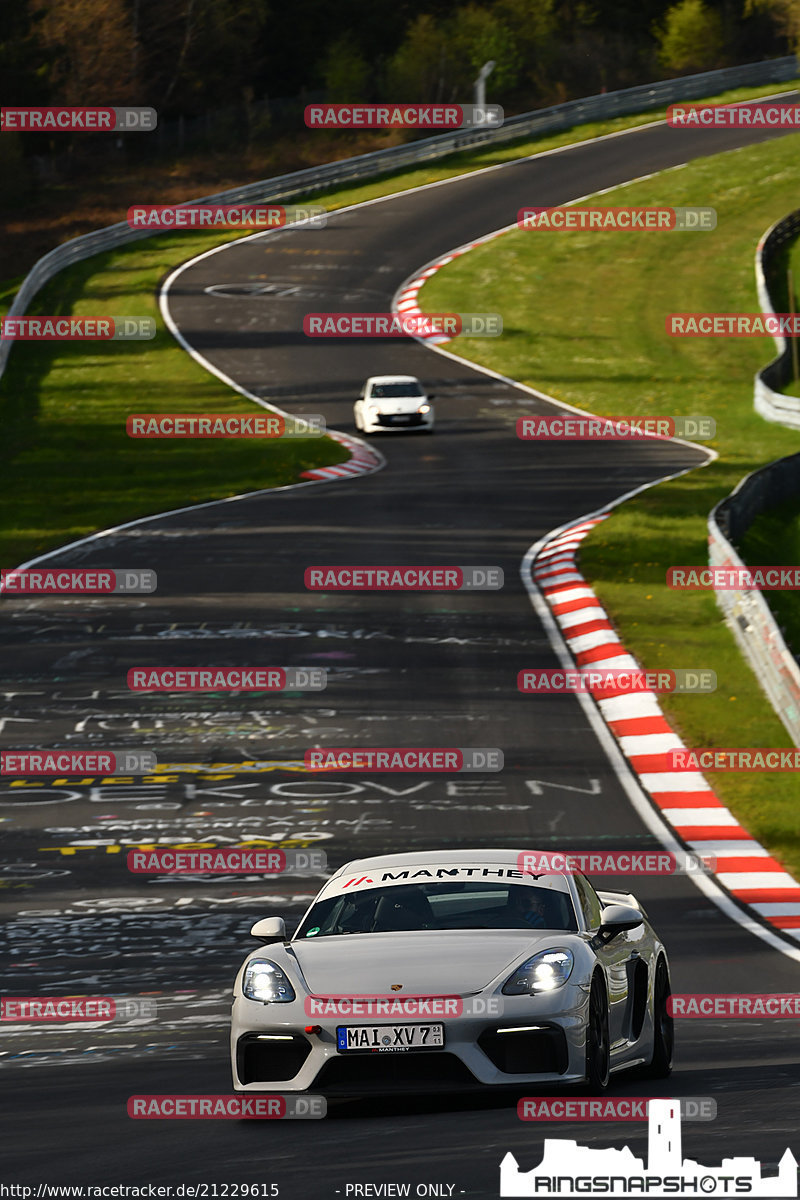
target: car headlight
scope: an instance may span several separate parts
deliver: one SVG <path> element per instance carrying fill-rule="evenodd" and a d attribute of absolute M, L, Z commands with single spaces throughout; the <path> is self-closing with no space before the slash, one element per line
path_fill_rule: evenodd
<path fill-rule="evenodd" d="M 430 411 L 430 404 L 424 404 L 418 407 L 418 412 L 425 413 Z"/>
<path fill-rule="evenodd" d="M 507 995 L 538 994 L 552 991 L 562 986 L 568 980 L 574 965 L 574 957 L 570 950 L 563 948 L 557 948 L 541 951 L 524 962 L 514 973 L 502 988 L 502 992 Z"/>
<path fill-rule="evenodd" d="M 250 960 L 245 970 L 243 982 L 243 995 L 249 999 L 266 1003 L 281 1003 L 290 1002 L 296 999 L 295 991 L 284 972 L 272 961 L 261 959 Z"/>

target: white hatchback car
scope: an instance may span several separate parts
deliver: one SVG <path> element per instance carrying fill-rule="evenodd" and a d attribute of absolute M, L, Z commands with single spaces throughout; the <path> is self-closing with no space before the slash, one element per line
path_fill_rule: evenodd
<path fill-rule="evenodd" d="M 354 421 L 358 431 L 367 434 L 382 431 L 395 431 L 405 429 L 432 430 L 434 426 L 433 396 L 428 395 L 417 377 L 401 375 L 373 376 L 367 379 L 354 406 Z"/>

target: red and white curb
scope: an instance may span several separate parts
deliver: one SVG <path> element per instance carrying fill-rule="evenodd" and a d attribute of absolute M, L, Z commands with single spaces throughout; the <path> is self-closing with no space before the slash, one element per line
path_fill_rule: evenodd
<path fill-rule="evenodd" d="M 439 270 L 459 257 L 508 231 L 504 228 L 493 232 L 473 242 L 465 244 L 439 259 L 433 261 L 413 279 L 405 283 L 395 297 L 393 303 L 393 310 L 402 316 L 410 315 L 422 323 L 426 315 L 418 305 L 418 293 L 427 281 Z M 428 344 L 439 345 L 454 340 L 438 331 L 420 328 L 414 336 L 419 340 Z"/>
<path fill-rule="evenodd" d="M 376 450 L 350 435 L 338 431 L 328 430 L 328 437 L 344 445 L 351 453 L 351 457 L 347 462 L 325 467 L 311 469 L 301 473 L 301 478 L 312 480 L 330 480 L 350 477 L 372 472 L 385 464 L 385 460 Z"/>
<path fill-rule="evenodd" d="M 687 748 L 664 717 L 656 693 L 645 691 L 611 698 L 594 698 L 601 714 L 645 792 L 682 841 L 696 853 L 714 856 L 716 863 L 715 879 L 731 896 L 785 936 L 800 940 L 800 885 L 760 843 L 753 839 L 717 797 L 701 772 L 678 771 L 668 765 L 668 751 Z M 602 669 L 640 669 L 640 665 L 626 650 L 594 592 L 577 568 L 577 554 L 582 540 L 612 513 L 604 512 L 563 529 L 542 547 L 533 563 L 532 578 L 544 597 L 578 666 Z"/>

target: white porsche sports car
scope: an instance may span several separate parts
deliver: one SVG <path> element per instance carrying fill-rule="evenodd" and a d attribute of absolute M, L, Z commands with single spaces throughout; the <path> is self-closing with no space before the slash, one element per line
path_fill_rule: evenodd
<path fill-rule="evenodd" d="M 434 426 L 433 396 L 427 394 L 417 377 L 402 375 L 371 376 L 363 386 L 354 406 L 354 421 L 357 430 L 366 434 L 411 429 L 432 431 Z"/>
<path fill-rule="evenodd" d="M 247 956 L 235 980 L 232 1012 L 231 1053 L 234 1091 L 392 1091 L 400 1087 L 585 1083 L 595 1094 L 606 1090 L 612 1072 L 640 1064 L 651 1077 L 667 1077 L 672 1066 L 673 1022 L 668 1012 L 670 978 L 666 950 L 633 895 L 595 890 L 579 872 L 535 874 L 520 870 L 522 850 L 473 850 L 395 854 L 352 861 L 339 869 L 325 884 L 289 940 L 282 917 L 258 921 L 250 932 L 264 944 Z"/>

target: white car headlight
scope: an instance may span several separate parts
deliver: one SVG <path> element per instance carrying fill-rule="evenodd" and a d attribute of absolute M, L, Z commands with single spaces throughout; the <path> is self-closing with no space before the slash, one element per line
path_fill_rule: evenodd
<path fill-rule="evenodd" d="M 243 995 L 249 999 L 266 1003 L 283 1003 L 295 1000 L 296 994 L 285 973 L 273 962 L 263 959 L 254 959 L 249 962 L 245 970 L 243 981 Z"/>
<path fill-rule="evenodd" d="M 424 404 L 418 407 L 418 412 L 425 413 L 430 411 L 430 404 Z"/>
<path fill-rule="evenodd" d="M 574 965 L 573 953 L 564 947 L 541 951 L 524 962 L 514 973 L 502 988 L 502 992 L 507 995 L 538 994 L 552 991 L 562 986 L 568 980 Z"/>

